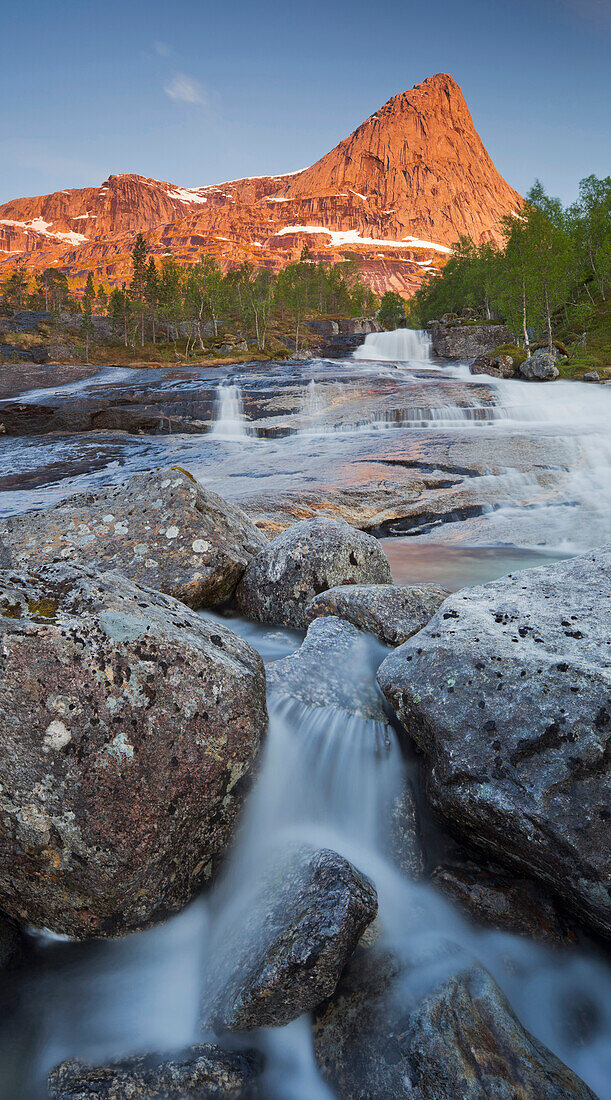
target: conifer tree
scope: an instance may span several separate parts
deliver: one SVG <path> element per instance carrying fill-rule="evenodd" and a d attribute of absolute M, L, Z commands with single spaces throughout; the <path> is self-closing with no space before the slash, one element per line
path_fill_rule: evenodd
<path fill-rule="evenodd" d="M 129 289 L 130 299 L 135 312 L 140 316 L 141 344 L 143 347 L 145 340 L 145 315 L 147 304 L 146 294 L 147 280 L 147 264 L 148 246 L 142 233 L 138 232 L 132 252 L 132 277 Z"/>

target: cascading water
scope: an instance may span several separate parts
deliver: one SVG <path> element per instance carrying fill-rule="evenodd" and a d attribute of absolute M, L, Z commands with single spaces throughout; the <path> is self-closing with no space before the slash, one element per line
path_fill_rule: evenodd
<path fill-rule="evenodd" d="M 249 433 L 243 407 L 242 395 L 239 386 L 233 383 L 225 383 L 217 388 L 214 415 L 214 421 L 211 434 L 215 438 L 227 440 L 237 440 L 246 438 Z"/>
<path fill-rule="evenodd" d="M 362 360 L 375 360 L 389 362 L 428 362 L 431 357 L 431 337 L 423 330 L 416 330 L 400 328 L 396 330 L 370 334 L 366 335 L 364 344 L 357 348 L 354 353 L 354 358 Z"/>
<path fill-rule="evenodd" d="M 609 1068 L 605 1037 L 611 1032 L 611 976 L 595 958 L 579 952 L 556 953 L 530 940 L 469 925 L 428 883 L 409 879 L 391 858 L 393 807 L 408 781 L 415 788 L 418 781 L 414 766 L 403 760 L 391 726 L 332 707 L 315 707 L 272 691 L 268 699 L 270 726 L 260 776 L 244 815 L 240 832 L 227 872 L 210 902 L 205 971 L 207 982 L 222 983 L 234 956 L 232 942 L 244 948 L 244 936 L 263 935 L 271 900 L 265 869 L 295 844 L 334 850 L 374 881 L 379 901 L 380 943 L 397 957 L 405 968 L 405 1002 L 408 1006 L 454 972 L 479 962 L 498 980 L 522 1022 L 599 1091 L 603 1100 Z M 268 1058 L 266 1081 L 270 1100 L 329 1100 L 332 1095 L 318 1076 L 313 1057 L 311 1032 L 304 1017 L 286 1027 L 267 1029 L 255 1039 Z M 375 673 L 375 666 L 387 651 L 365 636 L 345 674 L 357 697 Z M 570 1036 L 573 1005 L 577 1004 L 598 1023 L 589 1037 Z"/>
<path fill-rule="evenodd" d="M 312 378 L 308 384 L 304 391 L 301 408 L 302 415 L 309 417 L 319 416 L 324 410 L 325 403 L 322 391 L 322 387 Z"/>

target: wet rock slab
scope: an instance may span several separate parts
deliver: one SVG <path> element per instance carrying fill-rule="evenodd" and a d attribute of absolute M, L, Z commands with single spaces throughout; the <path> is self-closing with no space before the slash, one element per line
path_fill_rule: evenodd
<path fill-rule="evenodd" d="M 510 1100 L 597 1100 L 592 1092 L 581 1080 L 521 1026 L 497 984 L 484 969 L 476 967 L 456 973 L 416 1003 L 407 990 L 401 965 L 393 955 L 372 949 L 354 955 L 332 999 L 318 1011 L 315 1022 L 315 1053 L 320 1070 L 340 1100 L 370 1100 L 374 1097 L 413 1100 L 481 1100 L 484 1096 Z"/>
<path fill-rule="evenodd" d="M 362 630 L 372 633 L 383 643 L 390 646 L 400 645 L 424 626 L 449 594 L 448 590 L 436 584 L 412 585 L 408 586 L 379 584 L 375 585 L 350 585 L 338 586 L 320 594 L 311 601 L 306 611 L 311 621 L 320 616 L 335 616 L 348 621 Z"/>
<path fill-rule="evenodd" d="M 262 1058 L 254 1051 L 226 1051 L 213 1044 L 201 1044 L 171 1056 L 156 1056 L 152 1055 L 129 1058 L 99 1067 L 90 1066 L 76 1060 L 68 1060 L 53 1070 L 48 1077 L 48 1092 L 49 1100 L 132 1100 L 211 1100 L 215 1098 L 229 1100 L 264 1100 L 259 1081 L 262 1070 Z"/>
<path fill-rule="evenodd" d="M 573 911 L 577 920 L 608 936 L 611 931 L 609 776 L 611 723 L 611 550 L 603 549 L 575 559 L 519 573 L 451 596 L 441 607 L 428 626 L 385 659 L 377 675 L 382 690 L 407 731 L 428 757 L 430 796 L 436 809 L 470 840 L 549 886 Z"/>
<path fill-rule="evenodd" d="M 341 584 L 390 583 L 392 579 L 388 562 L 378 540 L 352 528 L 344 520 L 328 519 L 313 519 L 296 523 L 274 539 L 249 564 L 236 591 L 236 601 L 242 613 L 248 618 L 263 622 L 275 622 L 304 628 L 308 625 L 307 604 L 316 594 Z"/>
<path fill-rule="evenodd" d="M 242 921 L 224 937 L 223 954 L 218 961 L 220 968 L 229 967 L 229 975 L 208 1010 L 217 1030 L 242 1031 L 264 1026 L 284 1025 L 319 1004 L 333 992 L 345 963 L 352 954 L 361 935 L 377 914 L 377 896 L 373 884 L 346 860 L 333 851 L 302 848 L 274 858 L 263 872 L 256 892 Z"/>
<path fill-rule="evenodd" d="M 480 924 L 522 935 L 555 945 L 575 942 L 576 937 L 552 898 L 532 881 L 518 878 L 501 870 L 488 871 L 479 867 L 450 866 L 437 866 L 432 875 L 432 880 L 436 887 Z"/>
<path fill-rule="evenodd" d="M 67 563 L 40 568 L 36 578 L 0 573 L 0 715 L 4 748 L 0 763 L 0 907 L 15 918 L 78 938 L 115 935 L 144 926 L 185 904 L 206 878 L 227 844 L 244 794 L 244 781 L 255 760 L 266 723 L 264 666 L 257 652 L 230 631 L 207 622 L 184 605 L 111 572 L 103 574 Z"/>
<path fill-rule="evenodd" d="M 60 560 L 91 564 L 103 569 L 117 569 L 127 577 L 173 596 L 193 607 L 212 606 L 228 600 L 250 559 L 267 543 L 265 538 L 241 510 L 201 487 L 189 473 L 177 468 L 166 468 L 136 475 L 124 484 L 71 497 L 45 511 L 13 517 L 0 523 L 0 539 L 16 569 L 38 569 L 48 562 Z"/>
<path fill-rule="evenodd" d="M 298 651 L 267 666 L 267 685 L 274 691 L 300 700 L 311 707 L 329 707 L 342 710 L 359 717 L 388 723 L 381 697 L 375 686 L 375 670 L 384 652 L 381 647 L 372 648 L 363 632 L 349 623 L 335 617 L 314 619 L 309 627 L 304 641 Z"/>

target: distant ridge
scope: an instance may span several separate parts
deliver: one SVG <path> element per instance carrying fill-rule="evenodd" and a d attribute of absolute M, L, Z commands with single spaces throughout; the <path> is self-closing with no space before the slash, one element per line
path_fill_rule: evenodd
<path fill-rule="evenodd" d="M 143 231 L 154 254 L 173 253 L 180 262 L 194 262 L 202 251 L 214 254 L 225 268 L 245 261 L 277 270 L 299 255 L 306 242 L 315 258 L 339 259 L 349 254 L 355 257 L 364 275 L 378 293 L 391 288 L 410 296 L 428 270 L 442 265 L 452 243 L 463 233 L 477 241 L 498 240 L 500 218 L 522 206 L 523 199 L 498 173 L 479 137 L 459 85 L 447 74 L 439 74 L 392 98 L 310 168 L 286 175 L 248 178 L 200 188 L 187 188 L 137 175 L 110 176 L 100 187 L 65 190 L 42 196 L 11 200 L 0 207 L 0 275 L 22 255 L 33 270 L 55 265 L 82 282 L 90 270 L 113 285 L 130 273 L 130 254 L 136 232 Z"/>

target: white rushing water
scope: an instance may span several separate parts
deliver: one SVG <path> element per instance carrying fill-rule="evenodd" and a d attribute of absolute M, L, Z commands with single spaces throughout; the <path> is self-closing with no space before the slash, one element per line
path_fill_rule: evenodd
<path fill-rule="evenodd" d="M 249 434 L 247 422 L 244 413 L 242 395 L 240 387 L 234 383 L 225 383 L 217 388 L 215 403 L 214 420 L 211 436 L 225 440 L 237 440 L 246 438 Z"/>
<path fill-rule="evenodd" d="M 354 351 L 354 358 L 362 360 L 376 360 L 388 362 L 428 362 L 431 357 L 431 337 L 423 330 L 416 330 L 400 328 L 396 330 L 370 334 L 366 335 L 364 343 Z"/>
<path fill-rule="evenodd" d="M 579 951 L 556 951 L 518 936 L 478 928 L 463 918 L 428 882 L 413 881 L 397 868 L 391 856 L 392 807 L 413 767 L 403 760 L 392 727 L 333 708 L 308 706 L 298 700 L 272 693 L 269 699 L 270 725 L 260 777 L 246 808 L 239 835 L 224 878 L 211 899 L 205 955 L 207 975 L 222 984 L 225 966 L 233 960 L 232 941 L 243 946 L 244 936 L 253 937 L 253 949 L 271 903 L 266 868 L 295 843 L 337 851 L 373 880 L 378 893 L 381 942 L 406 963 L 405 996 L 408 1005 L 463 966 L 481 962 L 499 982 L 522 1023 L 596 1088 L 601 1099 L 609 1096 L 611 1053 L 607 1040 L 611 1030 L 611 975 L 597 959 Z M 282 1029 L 268 1029 L 255 1038 L 269 1059 L 266 1079 L 270 1100 L 325 1100 L 331 1095 L 315 1070 L 310 1027 L 304 1018 Z M 351 663 L 345 674 L 356 691 L 372 673 L 372 651 Z M 588 1038 L 571 1033 L 576 1006 L 597 1022 Z M 371 640 L 376 663 L 385 652 Z"/>

